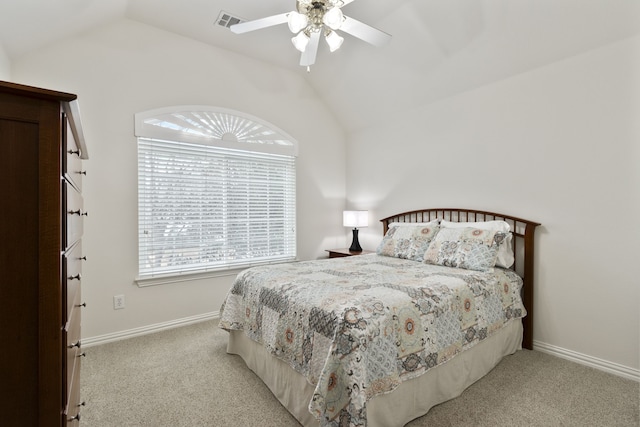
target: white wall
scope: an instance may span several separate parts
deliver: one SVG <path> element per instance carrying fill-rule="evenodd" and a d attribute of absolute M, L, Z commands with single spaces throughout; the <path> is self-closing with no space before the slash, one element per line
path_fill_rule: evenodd
<path fill-rule="evenodd" d="M 298 225 L 298 255 L 303 259 L 325 256 L 324 249 L 344 244 L 344 229 L 340 221 L 345 199 L 345 136 L 333 117 L 300 75 L 128 20 L 124 20 L 21 58 L 14 63 L 14 81 L 78 94 L 90 159 L 87 163 L 84 196 L 88 216 L 85 228 L 84 251 L 88 259 L 83 270 L 83 296 L 88 305 L 83 318 L 83 336 L 90 338 L 218 311 L 234 276 L 141 288 L 132 282 L 137 273 L 137 163 L 133 121 L 135 112 L 172 105 L 212 105 L 245 112 L 270 122 L 299 141 L 299 155 L 297 163 Z M 112 296 L 125 294 L 126 309 L 115 311 L 112 306 Z"/>
<path fill-rule="evenodd" d="M 10 69 L 11 64 L 10 60 L 3 47 L 0 42 L 0 80 L 10 81 L 11 74 Z"/>
<path fill-rule="evenodd" d="M 347 173 L 348 207 L 369 209 L 373 218 L 379 219 L 392 214 L 427 207 L 465 207 L 504 213 L 540 222 L 537 232 L 534 340 L 637 370 L 639 366 L 639 323 L 640 280 L 638 276 L 638 239 L 640 235 L 640 152 L 640 104 L 640 37 L 636 37 L 429 105 L 350 136 L 347 153 L 350 168 Z M 362 229 L 360 240 L 364 248 L 373 249 L 380 240 L 381 226 Z"/>

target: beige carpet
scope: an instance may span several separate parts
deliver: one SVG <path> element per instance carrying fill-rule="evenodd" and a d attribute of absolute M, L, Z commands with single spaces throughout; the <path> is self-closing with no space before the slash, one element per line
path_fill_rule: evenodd
<path fill-rule="evenodd" d="M 86 405 L 82 412 L 82 425 L 86 427 L 108 427 L 137 426 L 162 427 L 203 426 L 282 427 L 299 425 L 239 357 L 226 354 L 226 332 L 218 329 L 216 320 L 192 325 L 145 336 L 87 348 L 82 370 L 82 392 Z M 458 398 L 435 407 L 426 415 L 409 423 L 408 427 L 429 426 L 598 426 L 639 426 L 640 387 L 638 383 L 611 375 L 539 352 L 524 350 L 504 359 L 492 372 L 468 389 Z"/>

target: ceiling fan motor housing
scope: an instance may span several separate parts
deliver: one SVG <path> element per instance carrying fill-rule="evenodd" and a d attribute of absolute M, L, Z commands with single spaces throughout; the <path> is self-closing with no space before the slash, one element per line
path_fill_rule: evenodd
<path fill-rule="evenodd" d="M 306 0 L 297 0 L 297 7 L 298 13 L 304 14 L 308 16 L 309 22 L 309 30 L 316 31 L 320 31 L 323 26 L 323 18 L 327 10 L 327 5 L 325 1 L 321 0 L 310 1 Z"/>

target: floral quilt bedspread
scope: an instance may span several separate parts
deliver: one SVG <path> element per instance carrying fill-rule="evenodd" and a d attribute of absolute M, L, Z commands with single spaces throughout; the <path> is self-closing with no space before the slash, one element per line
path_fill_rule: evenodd
<path fill-rule="evenodd" d="M 372 254 L 251 268 L 238 274 L 222 308 L 220 327 L 227 330 L 242 330 L 252 339 L 262 344 L 275 356 L 285 361 L 316 387 L 309 409 L 323 426 L 366 426 L 366 403 L 373 396 L 391 391 L 403 381 L 419 376 L 431 368 L 443 363 L 486 338 L 510 321 L 527 315 L 520 297 L 522 281 L 514 272 L 497 268 L 489 273 L 427 264 L 414 261 Z"/>

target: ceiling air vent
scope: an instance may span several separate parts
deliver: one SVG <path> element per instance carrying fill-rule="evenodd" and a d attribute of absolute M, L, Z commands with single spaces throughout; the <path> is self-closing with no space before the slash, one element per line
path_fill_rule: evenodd
<path fill-rule="evenodd" d="M 237 24 L 246 21 L 229 13 L 224 11 L 221 11 L 216 21 L 216 24 L 223 27 L 228 28 L 232 25 Z"/>

